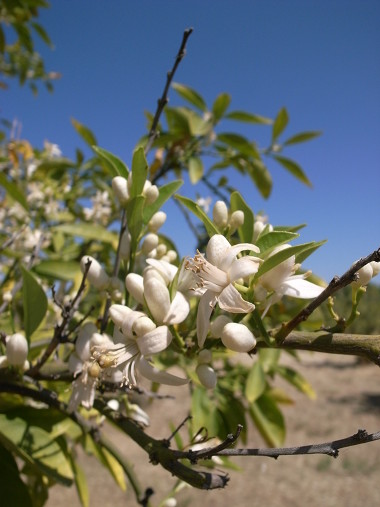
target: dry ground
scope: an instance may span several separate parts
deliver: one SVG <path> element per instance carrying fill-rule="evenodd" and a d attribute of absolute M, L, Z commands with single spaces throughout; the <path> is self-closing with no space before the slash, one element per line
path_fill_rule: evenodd
<path fill-rule="evenodd" d="M 178 496 L 178 506 L 222 507 L 226 506 L 245 507 L 378 507 L 380 503 L 380 441 L 341 450 L 337 459 L 322 455 L 281 457 L 277 460 L 255 457 L 233 458 L 244 470 L 240 472 L 230 472 L 230 481 L 225 490 L 206 492 L 187 488 Z M 372 364 L 358 364 L 356 358 L 303 353 L 300 370 L 309 380 L 317 392 L 317 399 L 313 401 L 294 391 L 290 392 L 297 404 L 284 408 L 288 427 L 286 445 L 298 445 L 328 441 L 355 434 L 359 428 L 372 432 L 380 431 L 380 369 Z M 126 494 L 118 488 L 110 477 L 95 460 L 86 456 L 81 456 L 81 462 L 87 476 L 90 490 L 90 507 L 119 507 L 137 505 L 130 487 Z M 157 506 L 162 496 L 168 492 L 174 480 L 167 472 L 148 463 L 147 455 L 134 444 L 126 440 L 117 442 L 119 447 L 134 463 L 144 487 L 152 486 L 157 493 L 152 497 L 152 505 Z M 187 413 L 188 403 L 181 390 L 181 396 L 174 400 L 165 400 L 160 403 L 160 414 L 152 418 L 152 424 L 148 431 L 155 439 L 169 436 L 169 428 L 162 420 L 179 423 Z M 80 507 L 75 490 L 57 486 L 52 489 L 47 507 Z M 253 447 L 264 446 L 260 436 L 252 429 L 249 436 L 249 445 Z"/>

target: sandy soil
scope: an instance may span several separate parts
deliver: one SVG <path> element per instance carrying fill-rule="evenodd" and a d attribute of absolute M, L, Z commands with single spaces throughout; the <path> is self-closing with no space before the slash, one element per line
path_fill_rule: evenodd
<path fill-rule="evenodd" d="M 380 441 L 341 450 L 337 459 L 322 455 L 281 457 L 277 461 L 269 458 L 247 457 L 233 458 L 235 463 L 244 469 L 240 472 L 230 471 L 230 481 L 225 489 L 208 492 L 185 488 L 178 497 L 178 506 L 222 507 L 227 506 L 248 507 L 376 507 L 380 505 Z M 317 393 L 317 400 L 310 400 L 293 389 L 290 393 L 297 404 L 285 407 L 287 426 L 286 446 L 324 442 L 352 435 L 360 428 L 372 432 L 380 431 L 380 369 L 372 364 L 358 363 L 356 358 L 303 353 L 302 364 L 297 366 L 312 384 Z M 120 507 L 137 505 L 131 487 L 126 493 L 121 491 L 94 458 L 79 456 L 87 477 L 90 491 L 90 507 Z M 152 504 L 156 507 L 174 483 L 174 479 L 165 471 L 148 463 L 147 455 L 132 442 L 118 440 L 117 445 L 133 463 L 144 487 L 152 487 L 156 493 L 152 498 Z M 152 425 L 147 431 L 156 438 L 166 438 L 170 433 L 166 422 L 171 421 L 177 425 L 186 416 L 188 405 L 186 397 L 182 396 L 174 400 L 164 400 L 156 403 L 155 407 L 160 406 L 160 414 L 152 415 Z M 51 491 L 47 507 L 80 507 L 75 488 L 55 486 Z M 249 432 L 249 446 L 254 447 L 264 446 L 261 438 L 253 427 Z M 115 433 L 110 432 L 110 438 L 115 438 Z"/>

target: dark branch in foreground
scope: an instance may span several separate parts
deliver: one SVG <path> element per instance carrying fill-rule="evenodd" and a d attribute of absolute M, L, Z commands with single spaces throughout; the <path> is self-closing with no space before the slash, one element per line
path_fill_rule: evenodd
<path fill-rule="evenodd" d="M 167 74 L 167 79 L 162 96 L 158 101 L 156 112 L 152 123 L 148 138 L 148 141 L 144 151 L 146 155 L 150 150 L 158 134 L 157 131 L 158 122 L 162 112 L 165 106 L 168 102 L 168 94 L 169 88 L 177 68 L 184 57 L 186 53 L 186 45 L 187 41 L 193 30 L 194 29 L 190 28 L 184 31 L 182 42 L 172 69 Z"/>
<path fill-rule="evenodd" d="M 336 292 L 356 280 L 357 276 L 356 274 L 359 269 L 373 261 L 380 262 L 380 248 L 364 258 L 362 258 L 353 264 L 351 268 L 344 273 L 341 277 L 335 276 L 323 292 L 301 311 L 291 320 L 282 326 L 280 330 L 276 333 L 275 337 L 277 344 L 282 344 L 291 331 L 296 328 L 296 326 L 307 319 L 315 309 Z"/>

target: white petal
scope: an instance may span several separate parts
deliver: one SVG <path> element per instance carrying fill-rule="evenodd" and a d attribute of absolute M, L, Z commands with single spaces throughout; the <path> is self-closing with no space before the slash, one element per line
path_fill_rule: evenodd
<path fill-rule="evenodd" d="M 142 355 L 149 356 L 155 354 L 164 350 L 168 347 L 172 340 L 172 336 L 167 326 L 160 326 L 155 329 L 136 339 L 136 342 L 140 351 Z"/>
<path fill-rule="evenodd" d="M 132 296 L 135 300 L 141 304 L 144 304 L 144 287 L 143 278 L 141 275 L 134 273 L 130 273 L 126 276 L 125 283 L 126 287 L 128 291 Z"/>
<path fill-rule="evenodd" d="M 188 301 L 183 294 L 178 290 L 171 304 L 169 310 L 165 317 L 164 322 L 167 324 L 176 324 L 180 323 L 184 321 L 188 315 L 190 311 L 190 305 Z"/>
<path fill-rule="evenodd" d="M 222 262 L 225 255 L 227 251 L 231 246 L 227 239 L 223 236 L 218 234 L 211 237 L 208 243 L 206 251 L 206 257 L 209 262 L 219 267 L 219 263 Z"/>
<path fill-rule="evenodd" d="M 210 316 L 217 301 L 215 294 L 211 291 L 206 291 L 200 299 L 198 308 L 197 317 L 197 331 L 198 343 L 199 347 L 203 347 L 207 334 L 208 333 Z"/>
<path fill-rule="evenodd" d="M 231 282 L 240 278 L 244 278 L 256 273 L 260 265 L 260 259 L 255 257 L 250 256 L 246 256 L 241 258 L 234 261 L 231 266 L 229 270 L 229 276 Z"/>
<path fill-rule="evenodd" d="M 159 370 L 148 362 L 145 358 L 142 357 L 137 361 L 136 366 L 137 368 L 142 375 L 149 380 L 159 383 L 168 385 L 177 386 L 184 385 L 188 383 L 188 379 L 181 378 L 168 373 L 164 371 Z"/>
<path fill-rule="evenodd" d="M 174 265 L 164 260 L 151 259 L 147 259 L 146 261 L 149 265 L 154 267 L 161 275 L 165 280 L 168 285 L 174 278 L 177 272 L 178 268 Z"/>
<path fill-rule="evenodd" d="M 238 244 L 230 247 L 225 253 L 224 257 L 221 261 L 219 265 L 220 269 L 228 271 L 232 264 L 236 259 L 237 254 L 243 251 L 253 251 L 259 253 L 259 248 L 253 244 L 245 243 L 241 243 L 243 244 Z"/>
<path fill-rule="evenodd" d="M 285 295 L 298 298 L 305 299 L 311 299 L 317 297 L 325 289 L 308 281 L 301 278 L 293 278 L 291 277 L 283 283 L 281 287 L 281 292 Z"/>
<path fill-rule="evenodd" d="M 219 307 L 224 310 L 233 313 L 248 313 L 254 310 L 255 305 L 243 299 L 242 297 L 235 287 L 230 283 L 221 293 L 218 299 Z"/>
<path fill-rule="evenodd" d="M 150 278 L 144 281 L 144 293 L 146 301 L 150 311 L 154 318 L 157 323 L 162 324 L 170 308 L 170 296 L 169 291 L 165 284 L 154 278 Z"/>

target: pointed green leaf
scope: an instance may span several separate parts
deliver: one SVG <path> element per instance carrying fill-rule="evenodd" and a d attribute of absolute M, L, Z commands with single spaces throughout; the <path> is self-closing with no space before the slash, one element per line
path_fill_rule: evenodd
<path fill-rule="evenodd" d="M 295 260 L 296 263 L 303 263 L 306 258 L 308 257 L 321 246 L 327 242 L 327 240 L 321 240 L 323 241 L 315 242 L 296 255 Z"/>
<path fill-rule="evenodd" d="M 28 211 L 28 205 L 25 197 L 23 193 L 14 182 L 9 181 L 3 172 L 0 172 L 0 186 L 2 186 L 9 195 L 10 197 L 16 201 L 27 211 Z"/>
<path fill-rule="evenodd" d="M 74 480 L 75 480 L 75 484 L 80 502 L 83 507 L 89 507 L 89 492 L 86 478 L 85 474 L 83 470 L 80 466 L 75 456 L 70 453 L 70 463 L 73 470 Z"/>
<path fill-rule="evenodd" d="M 244 215 L 244 221 L 243 225 L 239 227 L 238 231 L 240 240 L 244 243 L 251 243 L 253 234 L 254 217 L 253 213 L 250 207 L 248 206 L 239 192 L 235 191 L 236 192 L 231 193 L 230 200 L 230 208 L 232 212 L 239 210 L 243 211 Z"/>
<path fill-rule="evenodd" d="M 305 142 L 313 139 L 320 136 L 323 133 L 320 131 L 305 131 L 292 136 L 286 140 L 283 144 L 286 145 L 291 145 L 293 144 Z"/>
<path fill-rule="evenodd" d="M 177 137 L 187 137 L 191 135 L 191 131 L 188 116 L 179 108 L 174 108 L 166 107 L 164 111 L 168 125 L 169 129 L 169 133 L 174 135 Z"/>
<path fill-rule="evenodd" d="M 257 273 L 256 276 L 258 278 L 271 269 L 280 263 L 287 259 L 293 255 L 297 255 L 307 250 L 316 246 L 316 242 L 311 242 L 299 245 L 290 247 L 278 252 L 264 260 Z"/>
<path fill-rule="evenodd" d="M 279 155 L 275 155 L 274 158 L 286 169 L 294 176 L 299 180 L 308 186 L 312 186 L 311 182 L 310 181 L 300 166 L 294 161 L 285 157 Z"/>
<path fill-rule="evenodd" d="M 36 32 L 40 37 L 49 47 L 53 47 L 52 43 L 45 29 L 39 24 L 35 22 L 32 22 L 31 24 Z"/>
<path fill-rule="evenodd" d="M 59 225 L 53 228 L 54 231 L 59 231 L 65 234 L 76 237 L 81 237 L 85 239 L 92 240 L 96 240 L 113 244 L 118 241 L 118 237 L 117 233 L 107 230 L 103 227 L 99 225 L 83 222 L 75 222 L 77 223 L 63 224 Z"/>
<path fill-rule="evenodd" d="M 266 374 L 271 373 L 278 363 L 281 353 L 281 349 L 268 348 L 266 349 L 260 349 L 259 354 L 259 358 L 261 366 Z"/>
<path fill-rule="evenodd" d="M 34 270 L 38 275 L 52 277 L 59 280 L 73 280 L 81 271 L 78 262 L 74 261 L 61 261 L 49 260 L 47 259 L 42 261 L 32 269 Z"/>
<path fill-rule="evenodd" d="M 260 248 L 260 252 L 263 253 L 276 247 L 282 244 L 287 243 L 296 238 L 299 237 L 299 234 L 291 232 L 285 231 L 271 231 L 259 237 L 260 238 L 256 241 L 256 245 Z"/>
<path fill-rule="evenodd" d="M 202 178 L 204 169 L 203 166 L 202 160 L 198 157 L 190 157 L 188 163 L 189 177 L 192 184 L 195 184 Z"/>
<path fill-rule="evenodd" d="M 148 163 L 147 163 L 143 148 L 139 147 L 134 151 L 132 161 L 132 183 L 131 187 L 130 192 L 131 197 L 135 197 L 142 194 L 143 188 L 147 178 L 148 168 Z"/>
<path fill-rule="evenodd" d="M 229 106 L 231 99 L 230 95 L 226 93 L 221 93 L 215 100 L 212 107 L 212 111 L 214 119 L 214 123 L 216 124 L 223 116 L 225 112 Z"/>
<path fill-rule="evenodd" d="M 298 372 L 290 367 L 277 365 L 274 371 L 281 376 L 288 382 L 301 392 L 307 395 L 311 399 L 316 399 L 316 394 L 314 390 L 308 381 Z"/>
<path fill-rule="evenodd" d="M 102 446 L 101 451 L 105 460 L 107 464 L 107 468 L 108 468 L 117 485 L 121 488 L 122 491 L 126 491 L 127 487 L 125 479 L 124 471 L 122 467 L 113 455 L 106 449 Z"/>
<path fill-rule="evenodd" d="M 254 144 L 252 143 L 245 137 L 235 133 L 222 133 L 217 135 L 217 141 L 226 144 L 244 155 L 248 157 L 259 158 L 259 154 Z"/>
<path fill-rule="evenodd" d="M 91 130 L 87 127 L 75 119 L 71 117 L 71 122 L 75 129 L 85 142 L 91 147 L 98 144 L 95 136 Z"/>
<path fill-rule="evenodd" d="M 261 396 L 265 390 L 267 384 L 265 374 L 259 361 L 256 361 L 253 365 L 247 377 L 245 387 L 245 396 L 249 403 L 253 402 Z"/>
<path fill-rule="evenodd" d="M 178 195 L 175 195 L 175 199 L 176 199 L 184 205 L 198 218 L 202 221 L 205 227 L 207 232 L 210 237 L 215 234 L 220 234 L 220 232 L 213 222 L 209 218 L 199 205 L 197 203 L 186 197 Z"/>
<path fill-rule="evenodd" d="M 239 121 L 248 123 L 261 124 L 265 124 L 269 125 L 273 123 L 273 120 L 262 116 L 250 113 L 243 111 L 232 111 L 226 115 L 226 118 Z"/>
<path fill-rule="evenodd" d="M 145 200 L 145 196 L 139 195 L 130 199 L 127 204 L 126 209 L 128 229 L 131 235 L 131 252 L 135 251 L 140 234 L 142 230 L 143 224 L 143 211 Z"/>
<path fill-rule="evenodd" d="M 100 158 L 110 173 L 112 177 L 118 176 L 122 176 L 127 179 L 129 174 L 129 171 L 127 167 L 121 159 L 104 149 L 97 146 L 92 146 L 92 148 Z"/>
<path fill-rule="evenodd" d="M 47 298 L 43 289 L 31 273 L 22 267 L 23 289 L 24 326 L 25 334 L 28 341 L 33 333 L 38 327 L 42 321 L 47 311 Z"/>
<path fill-rule="evenodd" d="M 207 111 L 207 106 L 202 96 L 197 92 L 193 89 L 189 87 L 179 83 L 172 83 L 173 89 L 184 99 L 193 105 L 197 108 L 204 112 Z"/>
<path fill-rule="evenodd" d="M 155 213 L 160 210 L 163 205 L 183 184 L 183 180 L 175 180 L 170 182 L 163 186 L 159 187 L 159 195 L 157 199 L 153 203 L 149 205 L 145 204 L 143 212 L 143 218 L 144 224 L 147 224 L 154 214 Z"/>
<path fill-rule="evenodd" d="M 261 194 L 265 198 L 269 198 L 272 188 L 272 179 L 270 174 L 268 170 L 262 161 L 257 159 L 256 161 L 255 159 L 248 162 L 246 168 L 249 175 L 257 187 Z"/>
<path fill-rule="evenodd" d="M 286 108 L 282 108 L 277 115 L 273 124 L 272 131 L 272 142 L 275 142 L 280 135 L 284 130 L 288 124 L 289 118 Z"/>
<path fill-rule="evenodd" d="M 267 444 L 273 447 L 279 447 L 283 445 L 285 438 L 285 422 L 282 414 L 272 396 L 266 393 L 265 393 L 250 406 L 249 411 L 253 421 Z"/>

